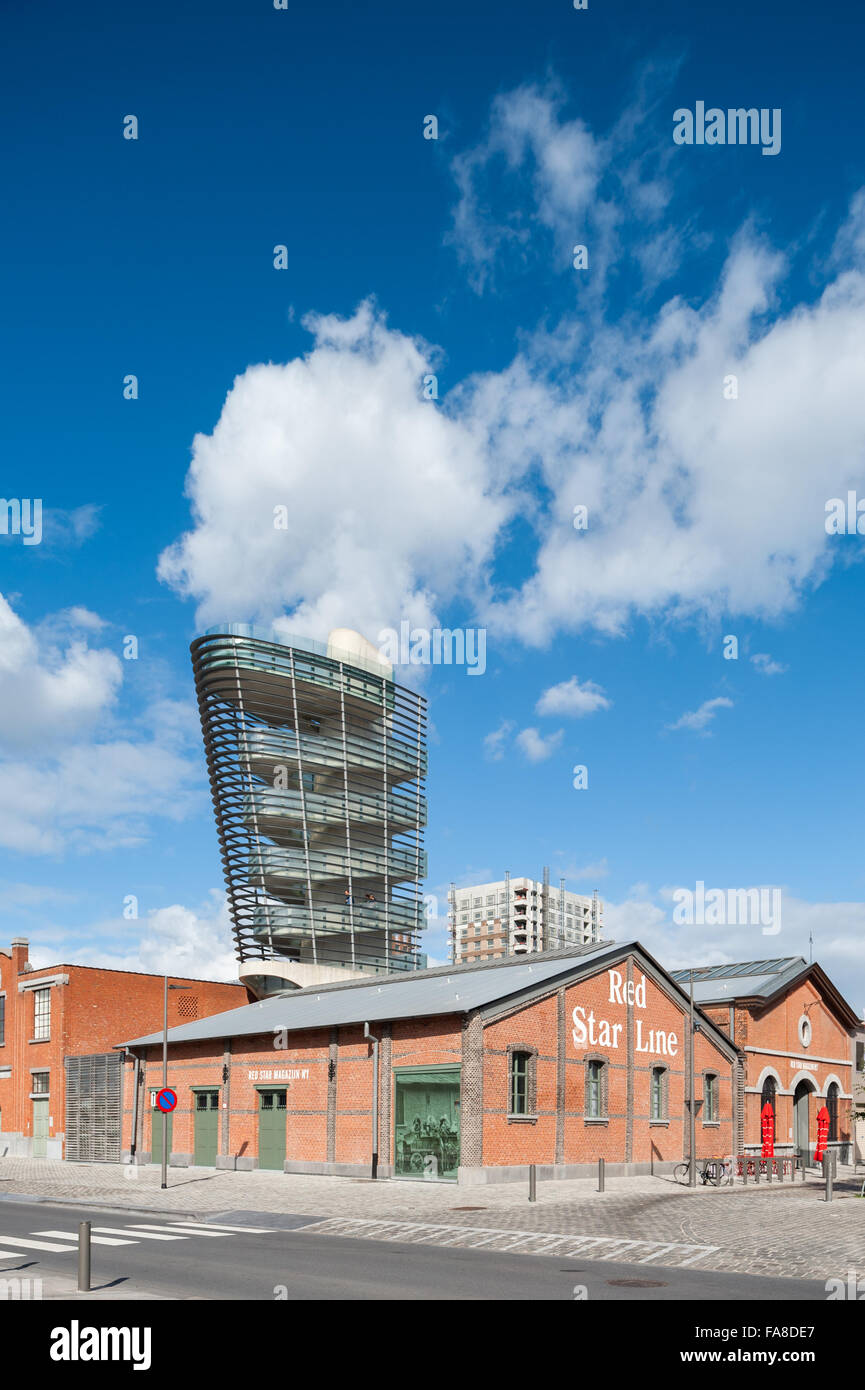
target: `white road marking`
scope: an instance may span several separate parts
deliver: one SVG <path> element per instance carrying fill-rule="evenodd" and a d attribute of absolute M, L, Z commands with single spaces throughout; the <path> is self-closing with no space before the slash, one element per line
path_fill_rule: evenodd
<path fill-rule="evenodd" d="M 57 1230 L 36 1231 L 30 1234 L 39 1237 L 52 1237 L 72 1241 L 77 1245 L 78 1239 L 78 1232 L 68 1232 Z M 126 1239 L 114 1238 L 91 1234 L 91 1243 L 109 1246 L 118 1246 L 136 1243 L 134 1239 Z"/>
<path fill-rule="evenodd" d="M 204 1223 L 188 1221 L 174 1221 L 169 1223 L 170 1228 L 191 1228 L 197 1230 L 211 1230 L 219 1232 L 234 1233 L 272 1234 L 277 1228 L 264 1228 L 248 1226 L 234 1226 L 208 1222 Z"/>
<path fill-rule="evenodd" d="M 671 1252 L 689 1256 L 679 1267 L 691 1264 L 717 1251 L 719 1247 L 637 1239 L 498 1230 L 489 1228 L 349 1218 L 330 1218 L 299 1229 L 301 1233 L 328 1234 L 413 1243 L 434 1243 L 460 1249 L 487 1249 L 491 1254 L 516 1249 L 518 1253 L 538 1256 L 557 1255 L 604 1259 L 613 1259 L 640 1248 L 645 1252 L 640 1259 L 631 1262 L 650 1263 Z M 508 1241 L 497 1247 L 496 1241 Z"/>
<path fill-rule="evenodd" d="M 68 1244 L 59 1244 L 20 1238 L 14 1238 L 4 1234 L 2 1238 L 3 1242 L 10 1245 L 44 1252 L 57 1253 L 63 1252 L 74 1253 L 75 1247 Z"/>
<path fill-rule="evenodd" d="M 92 1229 L 100 1233 L 124 1236 L 129 1237 L 135 1231 L 134 1240 L 144 1239 L 169 1241 L 186 1239 L 184 1235 L 177 1234 L 172 1235 L 164 1234 L 152 1234 L 147 1229 L 129 1228 L 112 1228 L 99 1226 Z"/>

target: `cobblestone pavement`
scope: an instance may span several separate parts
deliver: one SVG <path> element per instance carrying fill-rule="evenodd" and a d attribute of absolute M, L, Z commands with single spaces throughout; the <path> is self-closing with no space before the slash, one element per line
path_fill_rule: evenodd
<path fill-rule="evenodd" d="M 379 1222 L 379 1238 L 397 1238 L 380 1223 L 397 1222 L 447 1228 L 441 1239 L 446 1242 L 456 1226 L 517 1235 L 533 1233 L 581 1238 L 587 1252 L 591 1242 L 638 1241 L 653 1245 L 712 1247 L 699 1261 L 699 1268 L 794 1278 L 845 1277 L 850 1269 L 865 1274 L 865 1200 L 857 1199 L 863 1180 L 841 1173 L 833 1203 L 824 1202 L 822 1185 L 814 1178 L 805 1183 L 686 1189 L 663 1177 L 608 1178 L 605 1193 L 597 1193 L 594 1178 L 538 1183 L 538 1202 L 528 1203 L 525 1185 L 512 1183 L 471 1187 L 434 1183 L 388 1181 L 200 1169 L 169 1169 L 169 1190 L 161 1192 L 159 1167 L 127 1168 L 120 1165 L 78 1164 L 31 1158 L 0 1159 L 0 1201 L 20 1195 L 201 1216 L 242 1212 L 309 1215 L 311 1222 Z M 418 1239 L 438 1244 L 431 1230 Z"/>

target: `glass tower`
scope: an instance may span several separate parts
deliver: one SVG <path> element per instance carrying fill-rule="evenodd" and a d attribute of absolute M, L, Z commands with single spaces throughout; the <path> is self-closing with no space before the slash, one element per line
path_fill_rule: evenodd
<path fill-rule="evenodd" d="M 192 660 L 231 916 L 244 982 L 259 994 L 359 975 L 417 969 L 422 912 L 421 883 L 426 871 L 422 834 L 426 819 L 426 701 L 415 692 L 394 683 L 390 665 L 359 635 L 340 628 L 324 644 L 235 623 L 208 631 L 191 643 Z"/>

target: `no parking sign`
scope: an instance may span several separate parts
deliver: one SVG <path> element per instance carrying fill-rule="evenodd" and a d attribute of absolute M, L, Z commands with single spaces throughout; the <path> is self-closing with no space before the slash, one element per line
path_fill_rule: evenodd
<path fill-rule="evenodd" d="M 164 1088 L 157 1093 L 155 1100 L 156 1107 L 163 1113 L 170 1113 L 176 1107 L 177 1101 L 177 1094 L 170 1088 Z"/>

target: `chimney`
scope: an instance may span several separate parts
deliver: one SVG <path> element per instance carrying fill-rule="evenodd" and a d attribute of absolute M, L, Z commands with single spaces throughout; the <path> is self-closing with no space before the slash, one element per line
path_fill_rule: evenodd
<path fill-rule="evenodd" d="M 27 969 L 29 957 L 29 942 L 27 938 L 17 937 L 11 941 L 12 976 L 24 973 Z"/>

